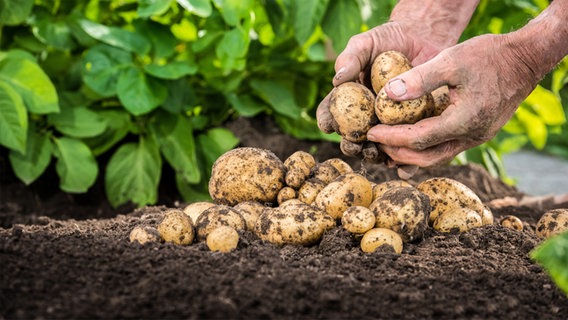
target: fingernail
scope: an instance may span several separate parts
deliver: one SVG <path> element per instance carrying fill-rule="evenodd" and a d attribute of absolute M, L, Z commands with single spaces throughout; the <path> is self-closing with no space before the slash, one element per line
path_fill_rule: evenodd
<path fill-rule="evenodd" d="M 396 79 L 389 82 L 389 88 L 392 93 L 399 97 L 404 95 L 407 92 L 405 83 L 403 80 L 399 79 Z"/>
<path fill-rule="evenodd" d="M 337 80 L 340 80 L 342 75 L 346 68 L 345 67 L 341 67 L 337 72 L 335 76 L 333 77 Z"/>

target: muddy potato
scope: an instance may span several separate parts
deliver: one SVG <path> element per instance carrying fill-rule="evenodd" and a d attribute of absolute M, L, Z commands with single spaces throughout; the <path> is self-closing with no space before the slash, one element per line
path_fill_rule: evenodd
<path fill-rule="evenodd" d="M 160 242 L 161 240 L 160 234 L 156 228 L 148 226 L 137 226 L 133 228 L 129 235 L 130 242 L 137 242 L 141 244 L 149 243 L 154 242 Z"/>
<path fill-rule="evenodd" d="M 237 247 L 239 241 L 239 237 L 238 233 L 234 228 L 227 226 L 221 226 L 214 229 L 207 235 L 206 242 L 207 247 L 212 251 L 225 252 L 229 252 L 233 250 Z"/>
<path fill-rule="evenodd" d="M 373 92 L 363 85 L 353 82 L 346 82 L 338 86 L 332 90 L 329 102 L 329 110 L 335 121 L 336 126 L 334 129 L 344 138 L 353 142 L 362 142 L 367 140 L 367 134 L 368 130 L 379 122 L 374 110 L 374 102 L 375 98 Z"/>
<path fill-rule="evenodd" d="M 341 176 L 347 173 L 353 172 L 352 168 L 348 163 L 343 160 L 339 158 L 330 158 L 321 163 L 325 164 L 329 164 L 336 168 Z"/>
<path fill-rule="evenodd" d="M 343 214 L 341 220 L 342 227 L 349 232 L 353 234 L 362 234 L 373 228 L 375 226 L 376 220 L 375 215 L 369 208 L 361 206 L 352 206 L 347 209 Z"/>
<path fill-rule="evenodd" d="M 390 246 L 394 251 L 394 252 L 398 254 L 402 253 L 403 245 L 403 241 L 400 235 L 392 230 L 384 228 L 373 228 L 365 233 L 362 238 L 360 245 L 363 252 L 369 253 L 373 252 L 378 248 L 384 245 Z"/>
<path fill-rule="evenodd" d="M 400 235 L 405 243 L 421 239 L 428 226 L 430 207 L 429 198 L 414 187 L 395 187 L 386 191 L 383 195 L 372 202 L 369 208 L 375 214 L 376 220 L 375 227 L 391 229 Z"/>
<path fill-rule="evenodd" d="M 200 214 L 207 209 L 213 206 L 215 206 L 215 203 L 203 201 L 199 201 L 199 202 L 190 203 L 184 207 L 183 212 L 191 218 L 194 224 Z"/>
<path fill-rule="evenodd" d="M 377 95 L 374 106 L 374 109 L 380 123 L 392 125 L 403 124 L 413 124 L 423 119 L 434 115 L 434 101 L 432 95 L 429 93 L 416 99 L 401 101 L 396 101 L 389 98 L 385 90 L 383 88 Z"/>
<path fill-rule="evenodd" d="M 458 207 L 467 207 L 477 212 L 480 217 L 483 215 L 484 205 L 477 195 L 468 187 L 462 183 L 456 180 L 444 177 L 437 177 L 428 179 L 418 184 L 417 189 L 424 193 L 430 198 L 430 202 L 432 209 L 430 213 L 430 225 L 442 213 Z"/>
<path fill-rule="evenodd" d="M 221 226 L 229 226 L 237 230 L 246 230 L 246 221 L 239 211 L 229 206 L 223 205 L 216 205 L 204 211 L 198 218 L 195 225 L 198 240 L 202 241 L 206 240 L 207 235 L 213 230 Z"/>
<path fill-rule="evenodd" d="M 319 193 L 323 190 L 326 185 L 323 181 L 315 178 L 311 178 L 303 183 L 303 184 L 298 191 L 297 199 L 307 204 L 312 204 Z"/>
<path fill-rule="evenodd" d="M 371 81 L 372 87 L 375 93 L 379 92 L 389 80 L 411 69 L 412 67 L 410 62 L 402 53 L 395 51 L 387 51 L 378 55 L 375 59 L 371 67 Z"/>
<path fill-rule="evenodd" d="M 312 170 L 311 177 L 317 179 L 321 181 L 325 184 L 328 184 L 335 179 L 341 175 L 338 169 L 335 168 L 332 164 L 328 163 L 318 163 Z"/>
<path fill-rule="evenodd" d="M 433 116 L 438 116 L 442 114 L 445 109 L 449 106 L 450 102 L 449 90 L 447 86 L 442 86 L 432 91 L 433 102 L 434 108 Z"/>
<path fill-rule="evenodd" d="M 379 183 L 375 184 L 372 188 L 373 192 L 373 201 L 381 196 L 387 191 L 395 187 L 412 187 L 412 185 L 406 181 L 404 180 L 388 180 L 390 181 L 386 181 Z"/>
<path fill-rule="evenodd" d="M 536 225 L 536 233 L 538 237 L 544 238 L 548 238 L 552 236 L 563 232 L 568 231 L 568 209 L 564 208 L 556 209 L 550 210 L 544 213 L 539 220 Z"/>
<path fill-rule="evenodd" d="M 296 151 L 291 155 L 284 161 L 284 165 L 287 171 L 285 177 L 285 181 L 287 185 L 297 190 L 303 183 L 303 182 L 309 178 L 311 170 L 316 164 L 314 157 L 310 154 L 306 152 L 302 151 Z"/>
<path fill-rule="evenodd" d="M 491 210 L 488 206 L 484 205 L 484 209 L 482 213 L 482 224 L 485 225 L 492 225 L 494 222 L 494 216 Z"/>
<path fill-rule="evenodd" d="M 519 231 L 523 231 L 523 222 L 517 217 L 513 215 L 507 215 L 503 217 L 502 217 L 500 221 L 500 225 L 504 227 Z"/>
<path fill-rule="evenodd" d="M 442 212 L 436 219 L 433 224 L 433 228 L 441 232 L 447 233 L 453 230 L 457 230 L 460 232 L 464 232 L 472 229 L 473 228 L 482 226 L 482 219 L 480 215 L 475 211 L 469 208 L 465 207 L 457 207 L 448 211 Z"/>
<path fill-rule="evenodd" d="M 172 242 L 179 245 L 188 245 L 192 243 L 195 237 L 195 232 L 193 224 L 190 217 L 181 210 L 177 209 L 169 209 L 164 213 L 164 217 L 157 227 L 157 229 L 162 239 L 167 242 Z"/>
<path fill-rule="evenodd" d="M 209 191 L 212 198 L 216 203 L 233 206 L 240 202 L 249 201 L 257 201 L 263 203 L 276 203 L 278 191 L 284 187 L 286 170 L 283 163 L 275 154 L 268 150 L 258 148 L 246 147 L 233 149 L 227 152 L 217 159 L 212 168 L 211 177 L 209 181 Z"/>
<path fill-rule="evenodd" d="M 252 201 L 246 201 L 238 204 L 233 207 L 233 209 L 237 210 L 246 221 L 246 230 L 254 230 L 254 227 L 258 218 L 262 212 L 266 207 L 266 206 L 258 202 Z"/>
<path fill-rule="evenodd" d="M 277 199 L 277 203 L 280 204 L 285 201 L 296 198 L 297 195 L 296 190 L 291 187 L 283 187 L 278 194 Z"/>
<path fill-rule="evenodd" d="M 348 173 L 337 178 L 322 189 L 316 197 L 313 203 L 314 206 L 324 211 L 335 219 L 341 219 L 343 212 L 352 206 L 361 206 L 368 207 L 372 200 L 372 194 L 371 183 L 363 176 L 357 173 Z"/>
<path fill-rule="evenodd" d="M 291 203 L 284 206 L 265 209 L 257 221 L 255 228 L 255 234 L 261 239 L 279 245 L 289 244 L 296 245 L 310 245 L 315 243 L 320 240 L 326 230 L 332 229 L 335 225 L 334 219 L 323 211 L 307 204 L 297 204 Z"/>

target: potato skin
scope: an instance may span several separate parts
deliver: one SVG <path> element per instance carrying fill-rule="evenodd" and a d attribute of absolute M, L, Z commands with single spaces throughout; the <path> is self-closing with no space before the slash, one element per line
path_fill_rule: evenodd
<path fill-rule="evenodd" d="M 442 212 L 436 219 L 433 224 L 433 228 L 441 232 L 448 233 L 456 229 L 460 232 L 464 232 L 472 229 L 473 228 L 482 226 L 482 219 L 480 215 L 475 211 L 469 208 L 465 207 L 457 207 L 448 211 Z"/>
<path fill-rule="evenodd" d="M 199 202 L 190 203 L 184 207 L 183 212 L 191 218 L 193 223 L 195 223 L 195 222 L 201 213 L 207 209 L 213 206 L 215 206 L 215 203 L 203 201 L 199 201 Z"/>
<path fill-rule="evenodd" d="M 344 138 L 353 142 L 362 142 L 367 140 L 367 134 L 368 130 L 379 122 L 373 108 L 375 98 L 373 92 L 363 85 L 353 82 L 347 82 L 338 86 L 332 90 L 329 102 L 329 109 L 337 125 L 336 131 Z"/>
<path fill-rule="evenodd" d="M 503 217 L 502 217 L 500 221 L 500 225 L 504 227 L 519 231 L 522 231 L 524 228 L 523 223 L 518 217 L 511 215 L 507 215 Z"/>
<path fill-rule="evenodd" d="M 326 185 L 323 181 L 315 178 L 311 178 L 303 183 L 303 184 L 298 191 L 297 195 L 297 199 L 307 204 L 312 204 L 319 193 L 323 190 Z"/>
<path fill-rule="evenodd" d="M 260 216 L 255 227 L 255 233 L 261 239 L 277 245 L 283 245 L 287 244 L 298 245 L 310 245 L 319 241 L 325 231 L 331 229 L 335 224 L 334 219 L 323 211 L 311 206 L 304 204 L 296 204 L 292 203 L 279 207 L 266 209 Z"/>
<path fill-rule="evenodd" d="M 371 183 L 363 176 L 357 173 L 348 173 L 337 178 L 322 189 L 316 197 L 313 204 L 316 207 L 324 211 L 335 219 L 341 219 L 343 212 L 352 206 L 361 206 L 368 207 L 372 200 L 372 192 Z"/>
<path fill-rule="evenodd" d="M 392 180 L 386 181 L 376 184 L 372 187 L 373 193 L 373 200 L 375 200 L 381 196 L 387 191 L 393 188 L 398 187 L 412 187 L 412 185 L 408 182 L 404 180 L 400 180 L 396 179 L 398 180 Z"/>
<path fill-rule="evenodd" d="M 288 200 L 296 198 L 297 195 L 296 190 L 289 186 L 287 187 L 282 188 L 278 194 L 277 199 L 277 203 L 280 204 Z"/>
<path fill-rule="evenodd" d="M 159 224 L 157 228 L 158 231 L 163 240 L 167 242 L 172 242 L 179 245 L 188 245 L 194 242 L 195 232 L 193 224 L 190 217 L 181 210 L 177 209 L 168 209 L 164 214 L 164 218 Z"/>
<path fill-rule="evenodd" d="M 376 57 L 371 67 L 371 81 L 372 87 L 375 93 L 379 92 L 389 80 L 411 69 L 412 67 L 410 62 L 402 53 L 395 51 L 385 51 Z"/>
<path fill-rule="evenodd" d="M 447 86 L 442 86 L 432 91 L 433 102 L 434 108 L 433 116 L 438 116 L 442 114 L 445 109 L 449 106 L 450 102 L 449 90 Z"/>
<path fill-rule="evenodd" d="M 353 172 L 353 168 L 346 162 L 343 160 L 339 158 L 330 158 L 321 163 L 325 164 L 329 164 L 336 168 L 338 171 L 340 175 L 342 175 L 348 173 Z"/>
<path fill-rule="evenodd" d="M 233 209 L 237 210 L 246 221 L 246 230 L 254 230 L 254 227 L 258 218 L 262 212 L 266 207 L 262 204 L 258 202 L 252 201 L 246 201 L 238 204 L 233 207 Z"/>
<path fill-rule="evenodd" d="M 325 184 L 328 184 L 339 176 L 341 175 L 338 169 L 333 166 L 332 164 L 328 163 L 318 163 L 312 170 L 311 177 L 317 179 L 321 181 Z"/>
<path fill-rule="evenodd" d="M 212 251 L 216 251 L 226 253 L 234 250 L 237 246 L 239 241 L 239 237 L 238 233 L 234 228 L 227 226 L 220 226 L 209 233 L 206 239 L 206 244 L 208 248 Z"/>
<path fill-rule="evenodd" d="M 373 228 L 365 233 L 362 238 L 360 245 L 363 252 L 369 253 L 374 252 L 378 248 L 383 245 L 388 245 L 398 254 L 402 253 L 403 245 L 403 240 L 399 234 L 389 229 L 383 228 Z"/>
<path fill-rule="evenodd" d="M 563 232 L 568 230 L 568 209 L 564 208 L 554 209 L 548 211 L 543 214 L 539 220 L 536 225 L 536 233 L 538 237 L 545 238 L 549 238 L 555 235 Z"/>
<path fill-rule="evenodd" d="M 162 240 L 160 234 L 157 229 L 149 226 L 137 226 L 132 229 L 131 233 L 129 234 L 129 238 L 130 242 L 137 242 L 141 244 L 156 242 L 160 242 Z"/>
<path fill-rule="evenodd" d="M 286 173 L 285 180 L 286 184 L 290 187 L 297 189 L 309 178 L 312 168 L 316 165 L 316 161 L 312 155 L 304 151 L 296 151 L 291 155 L 284 161 L 284 165 L 287 171 Z"/>
<path fill-rule="evenodd" d="M 230 206 L 222 205 L 217 205 L 205 210 L 198 218 L 195 225 L 198 240 L 202 241 L 206 240 L 208 234 L 213 230 L 221 226 L 229 226 L 237 230 L 246 230 L 247 223 L 243 216 L 236 210 Z"/>
<path fill-rule="evenodd" d="M 271 151 L 259 148 L 247 147 L 233 149 L 227 152 L 217 159 L 212 168 L 211 177 L 209 181 L 209 191 L 212 198 L 216 203 L 233 206 L 240 202 L 249 201 L 255 201 L 263 203 L 276 203 L 278 193 L 285 185 L 285 178 L 286 170 L 282 161 Z"/>
<path fill-rule="evenodd" d="M 371 210 L 366 207 L 360 206 L 352 206 L 347 209 L 343 214 L 341 219 L 341 223 L 344 229 L 353 234 L 363 234 L 371 229 L 375 226 L 376 221 L 375 214 Z"/>
<path fill-rule="evenodd" d="M 416 99 L 401 101 L 396 101 L 389 98 L 384 88 L 377 94 L 374 106 L 374 109 L 380 123 L 392 125 L 403 124 L 413 124 L 423 119 L 434 115 L 434 101 L 432 95 L 429 93 Z"/>

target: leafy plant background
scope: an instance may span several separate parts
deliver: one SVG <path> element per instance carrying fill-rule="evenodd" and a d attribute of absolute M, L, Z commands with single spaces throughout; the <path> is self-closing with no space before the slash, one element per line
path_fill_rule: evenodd
<path fill-rule="evenodd" d="M 217 157 L 238 144 L 236 137 L 222 125 L 225 121 L 237 116 L 251 117 L 263 113 L 272 117 L 285 132 L 299 139 L 339 141 L 337 135 L 324 135 L 317 129 L 314 109 L 331 88 L 334 56 L 342 50 L 351 36 L 386 21 L 396 1 L 344 0 L 95 0 L 83 1 L 41 0 L 0 0 L 0 146 L 9 149 L 9 159 L 16 176 L 26 184 L 34 182 L 54 161 L 61 189 L 70 193 L 85 193 L 100 175 L 104 175 L 107 197 L 114 207 L 131 201 L 139 206 L 155 203 L 162 171 L 166 164 L 175 170 L 178 192 L 188 201 L 208 199 L 207 186 L 211 165 Z M 494 175 L 507 179 L 500 160 L 502 155 L 526 146 L 568 157 L 565 113 L 568 99 L 568 65 L 565 61 L 554 70 L 522 105 L 514 117 L 496 138 L 457 157 L 455 163 L 480 162 Z M 462 40 L 481 34 L 507 32 L 520 27 L 547 6 L 547 1 L 504 1 L 482 0 Z"/>

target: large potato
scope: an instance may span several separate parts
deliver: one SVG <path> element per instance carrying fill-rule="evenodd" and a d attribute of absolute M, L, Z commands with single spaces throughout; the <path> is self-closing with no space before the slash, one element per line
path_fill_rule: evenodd
<path fill-rule="evenodd" d="M 361 206 L 368 207 L 372 200 L 372 192 L 371 183 L 363 176 L 357 173 L 348 173 L 337 178 L 322 189 L 316 197 L 313 203 L 314 206 L 324 211 L 335 219 L 341 219 L 343 212 L 352 206 Z"/>
<path fill-rule="evenodd" d="M 332 90 L 329 102 L 329 109 L 335 121 L 336 126 L 334 129 L 344 138 L 353 142 L 362 142 L 367 140 L 367 133 L 369 129 L 378 123 L 377 117 L 374 110 L 374 102 L 375 98 L 373 92 L 363 85 L 353 82 L 347 82 L 338 86 Z"/>
<path fill-rule="evenodd" d="M 402 253 L 403 245 L 403 241 L 400 235 L 392 230 L 384 228 L 373 228 L 365 233 L 362 238 L 360 245 L 363 252 L 369 253 L 374 252 L 378 248 L 384 245 L 389 246 L 398 254 Z"/>
<path fill-rule="evenodd" d="M 285 185 L 285 178 L 286 170 L 283 163 L 275 154 L 268 150 L 257 148 L 246 147 L 242 148 L 238 148 L 228 151 L 216 160 L 213 166 L 211 176 L 209 183 L 209 191 L 211 196 L 216 203 L 233 206 L 240 202 L 249 201 L 255 201 L 263 203 L 276 203 L 278 193 Z"/>
<path fill-rule="evenodd" d="M 466 207 L 471 209 L 478 213 L 480 217 L 483 217 L 484 205 L 477 195 L 468 187 L 462 183 L 456 180 L 444 177 L 437 177 L 425 180 L 417 185 L 417 189 L 424 193 L 430 198 L 430 203 L 432 207 L 430 214 L 430 224 L 432 224 L 441 213 L 460 207 Z"/>
<path fill-rule="evenodd" d="M 310 245 L 315 243 L 320 240 L 326 230 L 332 229 L 335 225 L 334 219 L 321 210 L 306 204 L 297 204 L 291 203 L 283 206 L 264 210 L 257 221 L 255 228 L 255 232 L 260 239 L 279 245 L 289 244 L 296 245 Z"/>
<path fill-rule="evenodd" d="M 389 98 L 384 88 L 377 94 L 374 106 L 374 109 L 380 123 L 392 125 L 403 124 L 413 124 L 423 119 L 434 115 L 434 100 L 431 94 L 427 94 L 416 99 L 400 101 L 396 101 Z"/>
<path fill-rule="evenodd" d="M 433 228 L 441 232 L 447 233 L 453 231 L 451 230 L 456 230 L 460 232 L 464 232 L 483 225 L 481 216 L 475 211 L 469 208 L 465 207 L 457 207 L 447 211 L 443 212 L 439 215 L 437 217 L 433 224 Z"/>
<path fill-rule="evenodd" d="M 372 87 L 375 93 L 379 92 L 389 80 L 411 69 L 412 67 L 410 62 L 402 53 L 395 51 L 387 51 L 378 55 L 375 59 L 371 67 L 371 81 Z"/>
<path fill-rule="evenodd" d="M 536 225 L 536 233 L 539 237 L 544 238 L 548 238 L 552 236 L 568 230 L 568 209 L 564 208 L 565 209 L 556 209 L 550 210 L 544 213 L 539 220 Z"/>
<path fill-rule="evenodd" d="M 221 226 L 228 226 L 233 228 L 236 230 L 246 230 L 247 223 L 243 216 L 238 211 L 231 207 L 224 205 L 217 205 L 205 210 L 198 218 L 195 225 L 198 241 L 205 241 L 209 233 L 213 230 Z"/>
<path fill-rule="evenodd" d="M 414 187 L 395 187 L 386 191 L 383 195 L 372 202 L 369 208 L 376 215 L 376 227 L 390 229 L 400 234 L 404 242 L 409 242 L 421 239 L 428 226 L 428 222 L 430 210 L 429 198 Z"/>

